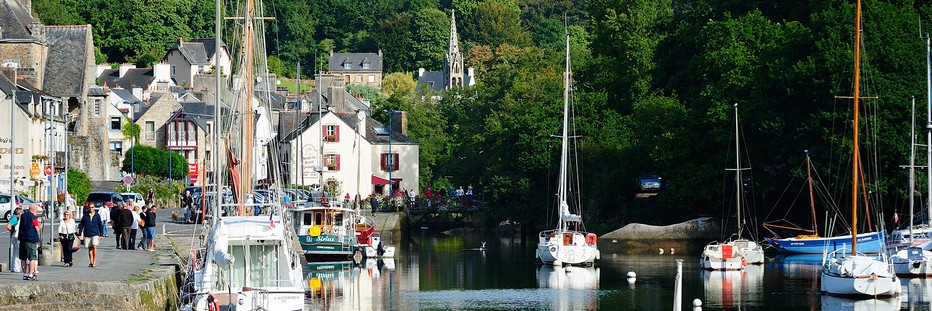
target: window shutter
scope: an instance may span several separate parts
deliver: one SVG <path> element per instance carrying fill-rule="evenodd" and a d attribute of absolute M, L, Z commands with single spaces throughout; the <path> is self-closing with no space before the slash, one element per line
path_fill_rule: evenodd
<path fill-rule="evenodd" d="M 387 163 L 386 165 L 387 158 L 387 154 L 383 153 L 380 156 L 380 167 L 382 171 L 387 171 Z"/>
<path fill-rule="evenodd" d="M 340 156 L 341 155 L 337 154 L 335 156 L 335 170 L 339 171 L 341 166 L 340 161 Z"/>
<path fill-rule="evenodd" d="M 340 126 L 338 125 L 334 125 L 335 131 L 335 137 L 334 141 L 336 142 L 339 142 L 340 140 Z"/>
<path fill-rule="evenodd" d="M 392 160 L 393 166 L 393 171 L 398 171 L 399 169 L 399 154 L 395 153 L 393 155 L 393 162 Z"/>

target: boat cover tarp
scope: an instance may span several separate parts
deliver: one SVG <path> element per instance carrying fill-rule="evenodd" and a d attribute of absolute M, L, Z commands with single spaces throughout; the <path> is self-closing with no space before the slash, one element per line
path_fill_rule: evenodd
<path fill-rule="evenodd" d="M 889 269 L 888 265 L 884 262 L 870 257 L 860 256 L 854 256 L 848 258 L 842 262 L 840 269 L 843 275 L 852 276 L 858 278 L 865 277 L 869 277 L 873 274 L 879 277 L 891 277 L 893 276 Z"/>

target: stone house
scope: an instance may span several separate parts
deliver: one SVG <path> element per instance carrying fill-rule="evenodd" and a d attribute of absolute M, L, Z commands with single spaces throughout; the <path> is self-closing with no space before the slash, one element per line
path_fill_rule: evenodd
<path fill-rule="evenodd" d="M 132 64 L 121 64 L 119 69 L 110 69 L 110 65 L 104 64 L 98 66 L 96 71 L 99 85 L 114 88 L 134 89 L 138 88 L 142 90 L 141 96 L 136 96 L 143 101 L 149 101 L 150 96 L 155 92 L 171 92 L 176 85 L 174 81 L 171 77 L 169 64 L 154 64 L 152 68 L 137 68 Z"/>
<path fill-rule="evenodd" d="M 334 53 L 331 51 L 328 61 L 328 70 L 330 74 L 341 76 L 345 85 L 355 84 L 371 86 L 380 89 L 382 82 L 383 59 L 381 49 L 376 53 Z"/>

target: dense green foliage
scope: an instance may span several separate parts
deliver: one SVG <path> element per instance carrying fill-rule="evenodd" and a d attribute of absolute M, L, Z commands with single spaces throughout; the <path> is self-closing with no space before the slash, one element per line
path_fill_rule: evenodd
<path fill-rule="evenodd" d="M 129 190 L 124 184 L 120 184 L 115 191 L 120 192 L 128 192 L 128 190 L 142 194 L 146 196 L 151 188 L 153 191 L 155 202 L 145 202 L 148 204 L 155 204 L 162 208 L 171 208 L 179 206 L 181 196 L 180 195 L 185 187 L 182 181 L 166 182 L 163 178 L 150 175 L 137 175 L 137 179 Z"/>
<path fill-rule="evenodd" d="M 188 171 L 188 165 L 186 160 L 180 154 L 162 149 L 142 145 L 138 145 L 126 150 L 125 157 L 121 169 L 124 172 L 133 172 L 137 175 L 151 175 L 163 178 L 184 179 Z"/>
<path fill-rule="evenodd" d="M 551 136 L 558 133 L 562 109 L 564 19 L 569 26 L 575 85 L 575 110 L 583 195 L 588 223 L 599 227 L 633 221 L 664 223 L 700 215 L 727 216 L 734 212 L 731 190 L 734 162 L 734 103 L 739 104 L 744 166 L 751 166 L 749 195 L 760 221 L 779 200 L 776 216 L 784 214 L 798 186 L 786 186 L 806 173 L 797 168 L 808 149 L 825 185 L 839 206 L 850 206 L 852 125 L 850 99 L 835 96 L 852 96 L 853 70 L 854 5 L 848 1 L 830 0 L 803 1 L 553 0 L 326 0 L 320 1 L 266 0 L 266 13 L 278 19 L 270 22 L 267 35 L 271 68 L 282 75 L 293 75 L 299 61 L 305 77 L 322 67 L 328 52 L 382 52 L 391 91 L 373 97 L 375 117 L 387 123 L 383 108 L 409 111 L 410 135 L 421 143 L 421 180 L 426 184 L 448 179 L 455 185 L 474 185 L 496 208 L 497 217 L 543 226 L 552 209 L 558 144 Z M 865 0 L 862 96 L 877 97 L 866 101 L 862 147 L 869 191 L 880 199 L 870 205 L 889 214 L 903 209 L 905 172 L 897 167 L 908 160 L 909 98 L 925 96 L 925 57 L 919 22 L 932 18 L 931 6 L 910 1 Z M 163 53 L 177 37 L 208 36 L 213 15 L 208 0 L 123 1 L 118 6 L 110 0 L 35 0 L 35 10 L 45 23 L 93 23 L 96 43 L 111 62 Z M 451 90 L 436 101 L 438 94 L 408 92 L 410 83 L 391 73 L 416 72 L 419 67 L 440 71 L 447 44 L 450 13 L 454 8 L 466 65 L 475 68 L 479 78 L 476 87 Z M 654 171 L 662 176 L 667 188 L 651 199 L 636 199 L 638 174 Z M 800 224 L 808 223 L 806 209 L 796 209 Z"/>
<path fill-rule="evenodd" d="M 92 184 L 84 172 L 78 170 L 70 167 L 67 172 L 67 189 L 74 196 L 72 196 L 79 204 L 85 201 L 92 188 Z"/>

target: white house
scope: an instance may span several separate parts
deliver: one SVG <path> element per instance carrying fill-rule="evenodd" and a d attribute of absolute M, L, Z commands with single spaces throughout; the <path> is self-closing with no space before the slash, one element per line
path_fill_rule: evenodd
<path fill-rule="evenodd" d="M 180 37 L 168 52 L 161 63 L 169 64 L 171 77 L 177 85 L 183 86 L 189 89 L 200 89 L 196 84 L 200 82 L 194 76 L 201 75 L 207 75 L 213 72 L 218 57 L 219 57 L 221 74 L 225 76 L 229 76 L 231 69 L 231 59 L 225 45 L 222 41 L 219 53 L 216 50 L 214 38 L 199 38 L 186 42 Z"/>
<path fill-rule="evenodd" d="M 322 114 L 298 112 L 289 114 L 282 113 L 280 122 L 282 133 L 291 133 L 282 137 L 288 152 L 281 155 L 290 182 L 297 185 L 316 185 L 333 177 L 341 182 L 341 193 L 353 195 L 358 194 L 364 197 L 372 193 L 388 194 L 388 180 L 393 180 L 395 189 L 405 189 L 417 191 L 419 180 L 419 145 L 398 127 L 393 132 L 386 126 L 370 118 L 366 114 L 340 113 L 327 111 Z M 392 140 L 389 148 L 389 132 Z"/>
<path fill-rule="evenodd" d="M 142 94 L 133 94 L 138 98 L 144 101 L 148 101 L 152 92 L 166 92 L 171 91 L 176 84 L 171 77 L 170 70 L 170 64 L 154 64 L 152 68 L 136 68 L 136 66 L 131 64 L 122 64 L 119 69 L 110 69 L 108 64 L 98 65 L 97 72 L 97 76 L 102 86 L 113 88 L 120 88 L 133 90 L 137 88 L 142 89 Z"/>

